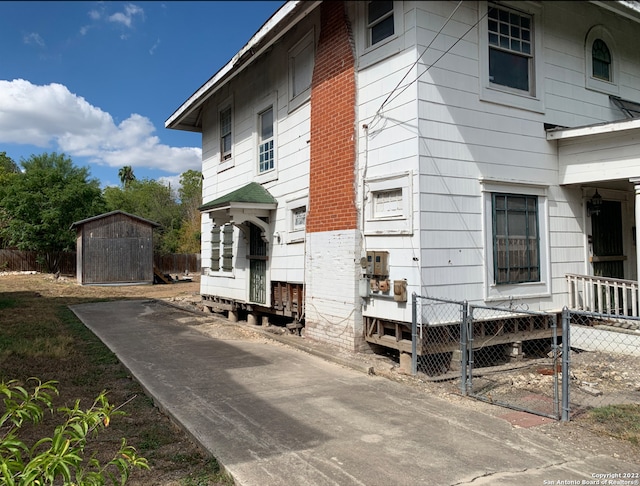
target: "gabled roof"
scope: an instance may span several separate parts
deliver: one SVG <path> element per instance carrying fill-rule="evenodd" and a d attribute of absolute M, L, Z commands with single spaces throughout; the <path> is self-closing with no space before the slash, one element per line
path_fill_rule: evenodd
<path fill-rule="evenodd" d="M 259 30 L 235 56 L 192 95 L 165 121 L 165 128 L 175 129 L 198 132 L 202 132 L 201 114 L 203 105 L 205 101 L 239 73 L 253 63 L 279 39 L 311 11 L 320 5 L 321 1 L 311 1 L 289 0 L 271 16 Z"/>
<path fill-rule="evenodd" d="M 199 207 L 200 212 L 205 212 L 235 207 L 270 209 L 274 209 L 277 205 L 277 200 L 261 185 L 255 182 L 252 182 L 232 192 L 222 196 Z"/>
<path fill-rule="evenodd" d="M 128 217 L 150 225 L 154 227 L 162 226 L 160 224 L 138 216 L 120 210 L 110 211 L 112 212 L 105 213 L 92 217 L 72 223 L 69 229 L 73 229 L 86 223 L 97 220 L 102 219 L 118 214 L 123 215 Z"/>

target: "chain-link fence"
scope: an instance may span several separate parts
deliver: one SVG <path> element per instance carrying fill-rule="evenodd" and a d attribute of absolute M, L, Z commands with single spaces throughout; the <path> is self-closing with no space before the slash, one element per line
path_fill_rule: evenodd
<path fill-rule="evenodd" d="M 640 403 L 640 318 L 624 317 L 613 315 L 564 309 L 562 316 L 563 334 L 565 335 L 562 360 L 565 366 L 563 370 L 563 420 L 567 420 L 591 408 L 608 406 Z"/>
<path fill-rule="evenodd" d="M 514 308 L 481 306 L 455 301 L 418 296 L 413 294 L 412 350 L 412 373 L 430 381 L 448 383 L 460 393 L 486 402 L 557 419 L 567 420 L 591 408 L 640 403 L 640 318 L 564 309 L 561 314 L 536 312 Z"/>
<path fill-rule="evenodd" d="M 475 398 L 507 407 L 557 419 L 560 415 L 559 377 L 561 368 L 557 321 L 556 315 L 508 308 L 469 305 L 467 332 L 468 365 L 466 393 Z"/>
<path fill-rule="evenodd" d="M 462 361 L 461 344 L 461 330 L 466 319 L 467 303 L 461 302 L 416 296 L 414 300 L 414 324 L 412 332 L 413 336 L 412 369 L 414 375 L 419 374 L 431 381 L 441 381 L 445 382 L 460 379 Z"/>

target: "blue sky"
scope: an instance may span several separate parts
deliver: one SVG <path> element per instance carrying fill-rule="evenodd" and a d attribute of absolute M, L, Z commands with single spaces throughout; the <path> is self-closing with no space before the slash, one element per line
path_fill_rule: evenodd
<path fill-rule="evenodd" d="M 33 154 L 48 152 L 66 153 L 77 166 L 89 168 L 92 177 L 99 179 L 103 186 L 119 184 L 118 169 L 131 164 L 137 179 L 148 178 L 177 183 L 180 173 L 190 169 L 201 170 L 201 134 L 164 129 L 164 122 L 184 101 L 232 58 L 284 1 L 236 2 L 190 2 L 180 1 L 158 2 L 26 2 L 0 2 L 0 145 L 0 149 L 18 163 Z"/>

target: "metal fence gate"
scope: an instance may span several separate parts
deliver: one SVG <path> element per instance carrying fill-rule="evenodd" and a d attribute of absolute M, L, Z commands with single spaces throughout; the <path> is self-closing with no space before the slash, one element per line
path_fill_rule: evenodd
<path fill-rule="evenodd" d="M 512 409 L 557 419 L 561 417 L 559 379 L 562 368 L 556 315 L 516 309 L 469 305 L 466 331 L 466 385 L 462 389 L 468 395 L 477 399 Z"/>
<path fill-rule="evenodd" d="M 606 407 L 637 407 L 640 402 L 640 318 L 564 309 L 561 314 L 528 311 L 523 309 L 474 305 L 463 302 L 412 295 L 412 373 L 429 381 L 450 384 L 453 391 L 490 403 L 556 419 L 569 420 L 593 408 Z"/>
<path fill-rule="evenodd" d="M 412 373 L 424 375 L 430 381 L 455 382 L 460 393 L 486 402 L 557 419 L 561 416 L 559 380 L 561 369 L 561 346 L 558 337 L 557 315 L 510 308 L 480 306 L 462 302 L 413 295 L 412 355 Z"/>

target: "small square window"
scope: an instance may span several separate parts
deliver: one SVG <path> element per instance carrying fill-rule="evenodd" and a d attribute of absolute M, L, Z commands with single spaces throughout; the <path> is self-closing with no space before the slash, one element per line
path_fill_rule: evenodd
<path fill-rule="evenodd" d="M 292 226 L 291 224 L 292 231 L 300 231 L 305 229 L 306 221 L 306 216 L 307 212 L 306 210 L 306 206 L 302 206 L 294 209 L 291 211 L 292 219 Z"/>
<path fill-rule="evenodd" d="M 402 188 L 392 190 L 375 192 L 373 196 L 374 201 L 373 206 L 374 218 L 378 218 L 403 217 L 403 199 Z"/>

